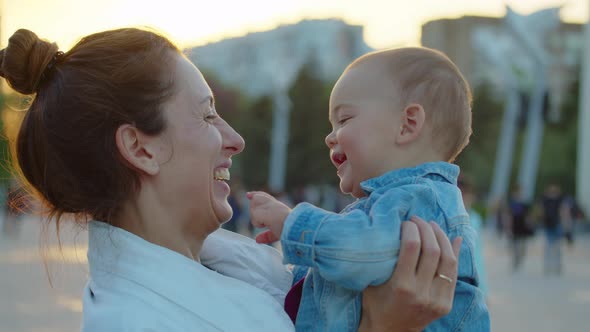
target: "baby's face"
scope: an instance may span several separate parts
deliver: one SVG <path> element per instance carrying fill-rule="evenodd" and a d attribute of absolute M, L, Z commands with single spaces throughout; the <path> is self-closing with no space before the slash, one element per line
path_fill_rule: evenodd
<path fill-rule="evenodd" d="M 326 143 L 330 149 L 330 156 L 340 179 L 340 188 L 343 193 L 350 193 L 357 198 L 365 195 L 360 186 L 360 182 L 383 174 L 395 168 L 396 162 L 396 136 L 400 130 L 402 110 L 398 108 L 399 103 L 390 95 L 394 88 L 391 78 L 387 76 L 379 64 L 370 62 L 357 65 L 344 73 L 335 85 L 330 98 L 329 118 L 332 125 L 332 131 L 326 138 Z"/>

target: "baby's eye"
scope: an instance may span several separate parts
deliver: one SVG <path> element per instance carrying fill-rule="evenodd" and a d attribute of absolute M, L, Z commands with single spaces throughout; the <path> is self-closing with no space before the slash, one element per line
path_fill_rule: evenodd
<path fill-rule="evenodd" d="M 351 117 L 345 117 L 341 118 L 338 122 L 338 124 L 342 124 L 346 123 L 350 118 L 351 120 Z"/>

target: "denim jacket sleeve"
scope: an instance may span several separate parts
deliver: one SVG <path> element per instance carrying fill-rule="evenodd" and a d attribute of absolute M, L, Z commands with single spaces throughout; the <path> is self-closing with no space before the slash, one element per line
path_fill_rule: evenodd
<path fill-rule="evenodd" d="M 384 283 L 391 275 L 397 261 L 400 245 L 401 222 L 408 220 L 408 214 L 418 202 L 421 206 L 434 206 L 430 202 L 433 197 L 428 197 L 428 203 L 423 200 L 432 194 L 429 188 L 421 186 L 403 186 L 369 198 L 375 202 L 367 213 L 359 209 L 354 209 L 346 213 L 338 214 L 326 211 L 307 203 L 299 204 L 286 219 L 281 239 L 285 262 L 315 268 L 323 278 L 349 289 L 360 291 L 370 285 L 378 285 Z M 432 213 L 422 209 L 418 215 L 429 219 Z"/>

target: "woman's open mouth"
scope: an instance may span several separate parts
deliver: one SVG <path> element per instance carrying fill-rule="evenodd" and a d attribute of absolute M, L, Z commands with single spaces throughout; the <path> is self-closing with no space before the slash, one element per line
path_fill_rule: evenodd
<path fill-rule="evenodd" d="M 230 179 L 230 172 L 228 168 L 216 168 L 214 171 L 214 180 L 221 181 L 229 181 Z"/>

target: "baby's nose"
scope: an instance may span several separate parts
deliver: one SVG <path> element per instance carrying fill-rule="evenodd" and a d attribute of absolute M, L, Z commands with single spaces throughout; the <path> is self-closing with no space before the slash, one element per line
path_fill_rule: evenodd
<path fill-rule="evenodd" d="M 326 144 L 331 150 L 335 144 L 336 146 L 336 136 L 334 131 L 332 131 L 326 136 L 325 141 Z"/>

